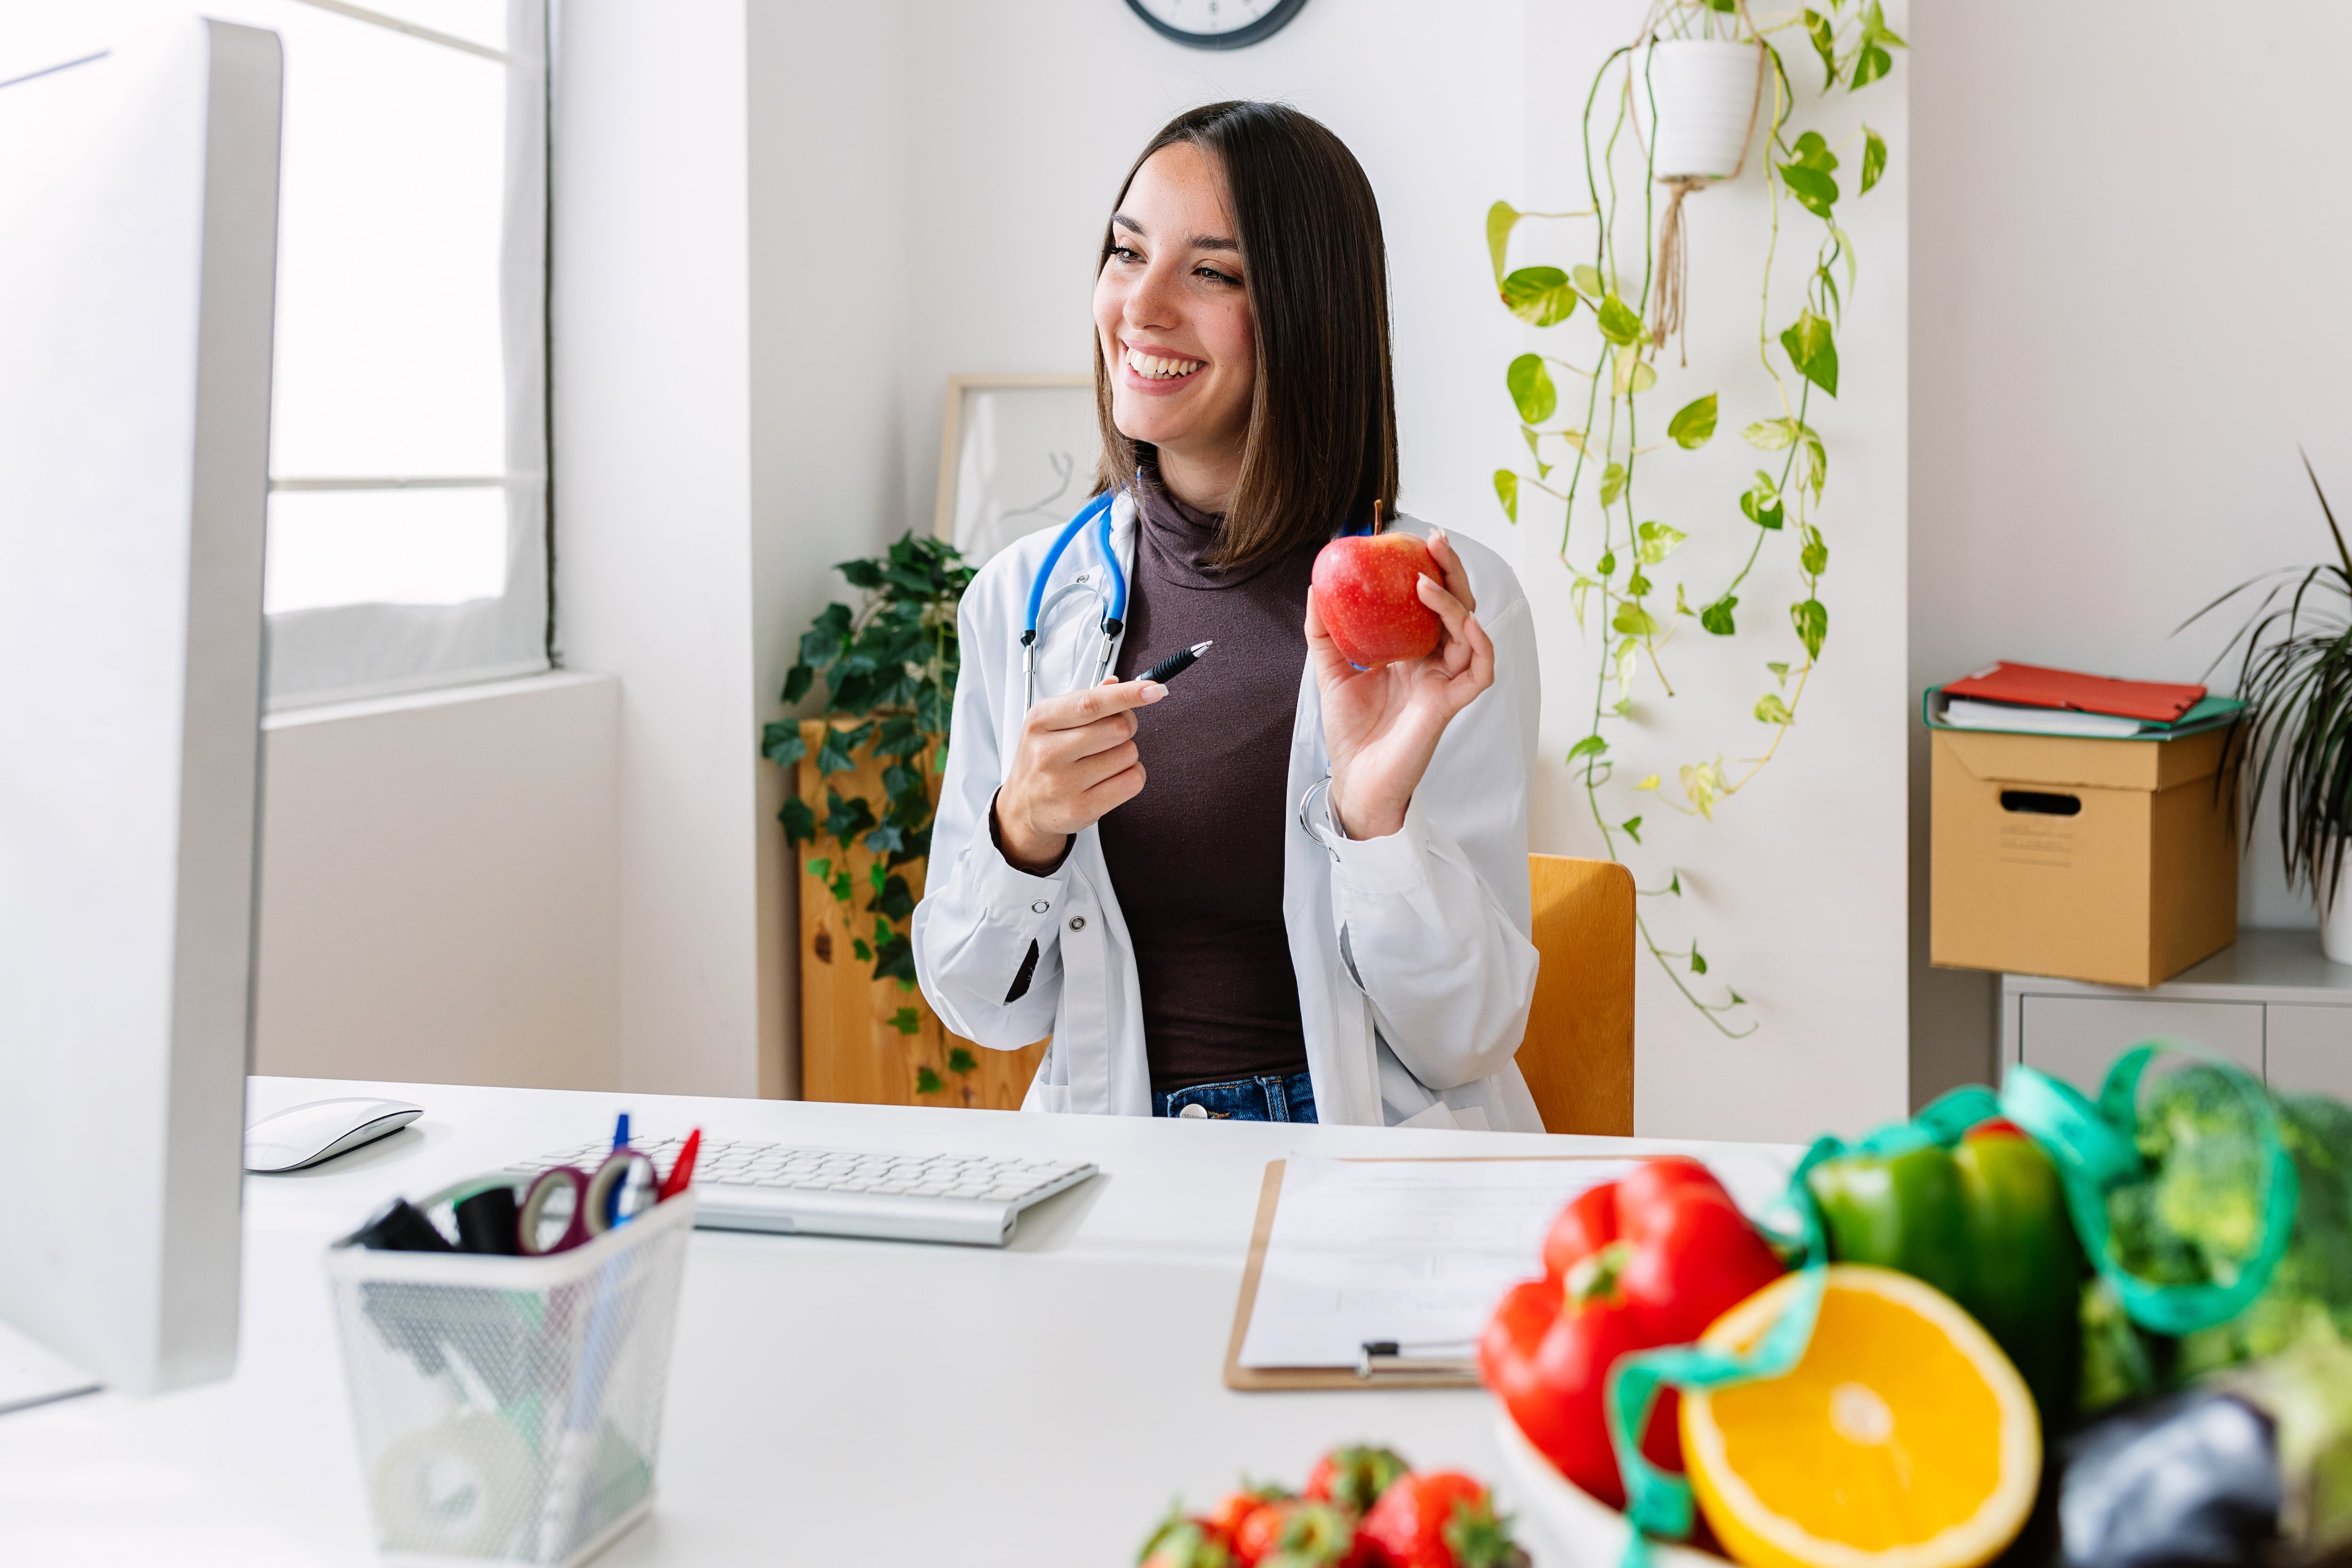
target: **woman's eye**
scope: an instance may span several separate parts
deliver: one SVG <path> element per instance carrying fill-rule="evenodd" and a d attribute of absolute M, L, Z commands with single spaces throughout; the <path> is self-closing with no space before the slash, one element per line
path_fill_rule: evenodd
<path fill-rule="evenodd" d="M 1238 286 L 1240 279 L 1213 268 L 1203 266 L 1196 269 L 1198 275 L 1218 282 Z"/>
<path fill-rule="evenodd" d="M 1133 261 L 1141 259 L 1139 254 L 1129 247 L 1114 247 L 1111 252 L 1112 258 L 1123 261 Z"/>

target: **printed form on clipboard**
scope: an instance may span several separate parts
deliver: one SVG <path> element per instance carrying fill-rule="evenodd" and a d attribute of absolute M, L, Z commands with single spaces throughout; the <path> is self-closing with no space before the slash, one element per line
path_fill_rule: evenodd
<path fill-rule="evenodd" d="M 1247 1389 L 1385 1385 L 1464 1386 L 1476 1383 L 1475 1346 L 1495 1303 L 1512 1283 L 1541 1273 L 1541 1244 L 1555 1216 L 1578 1193 L 1630 1173 L 1640 1161 L 1603 1156 L 1534 1158 L 1342 1161 L 1299 1156 L 1270 1165 L 1224 1377 L 1228 1386 Z"/>

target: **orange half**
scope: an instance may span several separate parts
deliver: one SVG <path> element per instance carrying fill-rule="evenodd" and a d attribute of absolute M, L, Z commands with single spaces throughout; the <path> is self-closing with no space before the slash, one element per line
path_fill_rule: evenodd
<path fill-rule="evenodd" d="M 1684 1394 L 1680 1415 L 1687 1471 L 1709 1525 L 1736 1559 L 1749 1568 L 1974 1568 L 1998 1555 L 2022 1529 L 2036 1500 L 2042 1444 L 2034 1405 L 2016 1369 L 1981 1327 L 1948 1297 L 1912 1277 L 1873 1266 L 1830 1266 L 1818 1324 L 1803 1361 L 1781 1378 Z M 1745 1348 L 1776 1319 L 1800 1279 L 1792 1274 L 1752 1296 L 1711 1325 L 1701 1342 L 1718 1348 Z"/>

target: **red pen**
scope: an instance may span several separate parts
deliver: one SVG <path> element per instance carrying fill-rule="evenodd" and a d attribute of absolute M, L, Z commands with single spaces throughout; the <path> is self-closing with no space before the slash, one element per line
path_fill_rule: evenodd
<path fill-rule="evenodd" d="M 698 1152 L 701 1131 L 698 1128 L 691 1131 L 685 1141 L 670 1171 L 658 1188 L 657 1201 L 665 1201 L 686 1191 L 690 1183 Z"/>

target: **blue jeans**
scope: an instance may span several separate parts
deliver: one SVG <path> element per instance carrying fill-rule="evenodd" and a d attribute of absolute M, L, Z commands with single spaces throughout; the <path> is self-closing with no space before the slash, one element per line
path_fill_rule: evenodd
<path fill-rule="evenodd" d="M 1195 1086 L 1174 1091 L 1153 1093 L 1155 1116 L 1178 1117 L 1187 1106 L 1201 1106 L 1209 1118 L 1259 1121 L 1314 1122 L 1318 1120 L 1310 1074 L 1303 1072 L 1290 1076 L 1267 1075 L 1226 1082 Z"/>

